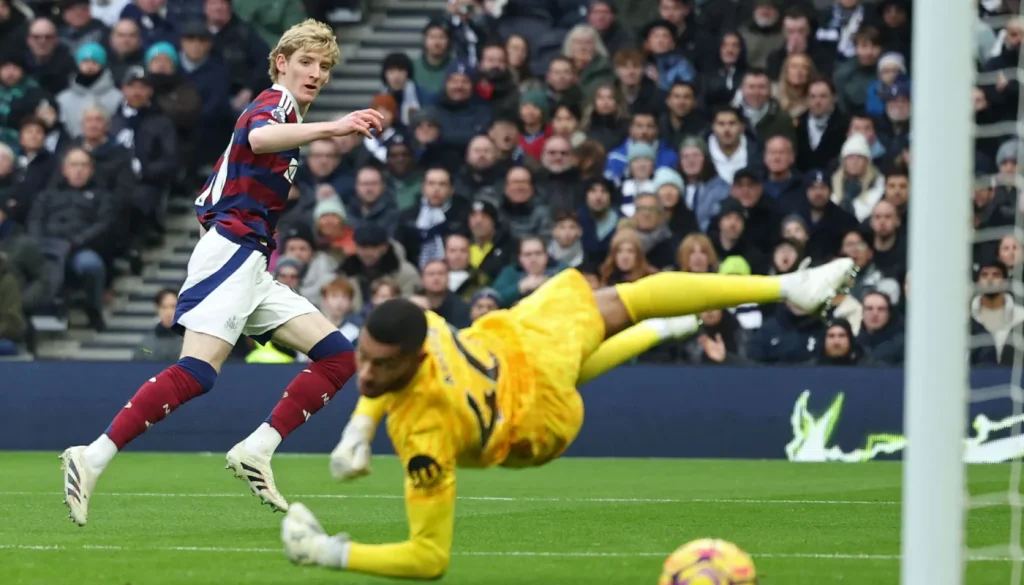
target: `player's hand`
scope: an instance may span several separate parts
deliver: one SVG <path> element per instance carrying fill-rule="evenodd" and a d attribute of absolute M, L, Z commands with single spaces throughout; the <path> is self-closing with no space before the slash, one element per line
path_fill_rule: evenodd
<path fill-rule="evenodd" d="M 338 445 L 331 453 L 329 462 L 331 475 L 338 481 L 347 481 L 370 474 L 370 458 L 371 454 L 370 441 L 375 426 L 370 418 L 364 415 L 356 415 L 350 421 L 343 432 L 341 440 Z"/>
<path fill-rule="evenodd" d="M 372 130 L 376 130 L 378 133 L 383 131 L 382 124 L 384 118 L 382 114 L 372 109 L 366 109 L 352 112 L 337 121 L 338 132 L 337 136 L 346 136 L 354 133 L 358 133 L 368 138 L 373 138 Z"/>

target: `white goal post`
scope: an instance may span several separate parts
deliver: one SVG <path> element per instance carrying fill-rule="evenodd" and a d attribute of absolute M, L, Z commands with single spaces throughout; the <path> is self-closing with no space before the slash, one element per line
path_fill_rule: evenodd
<path fill-rule="evenodd" d="M 969 383 L 968 338 L 972 230 L 970 225 L 974 156 L 973 82 L 975 77 L 973 39 L 978 7 L 973 0 L 915 0 L 913 15 L 912 108 L 912 144 L 909 258 L 911 289 L 908 311 L 904 428 L 907 441 L 903 469 L 902 548 L 901 585 L 962 585 L 964 578 L 966 485 L 963 457 Z"/>

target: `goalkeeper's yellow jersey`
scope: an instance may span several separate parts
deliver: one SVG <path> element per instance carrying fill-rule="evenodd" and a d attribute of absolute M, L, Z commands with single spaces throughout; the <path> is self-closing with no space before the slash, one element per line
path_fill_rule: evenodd
<path fill-rule="evenodd" d="M 532 397 L 533 374 L 523 361 L 514 326 L 501 314 L 483 318 L 467 329 L 457 331 L 436 314 L 427 311 L 428 332 L 424 347 L 426 355 L 416 375 L 405 388 L 379 398 L 387 402 L 387 430 L 406 474 L 404 485 L 411 539 L 402 543 L 375 545 L 351 543 L 348 569 L 381 575 L 426 578 L 437 576 L 446 569 L 451 547 L 454 517 L 455 467 L 489 467 L 502 463 L 508 454 L 514 437 L 517 420 Z"/>

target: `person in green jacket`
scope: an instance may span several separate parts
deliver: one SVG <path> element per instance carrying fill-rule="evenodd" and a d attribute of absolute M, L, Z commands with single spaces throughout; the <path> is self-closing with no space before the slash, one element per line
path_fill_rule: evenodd
<path fill-rule="evenodd" d="M 616 78 L 611 66 L 608 53 L 597 31 L 588 25 L 577 25 L 566 35 L 563 45 L 563 55 L 570 59 L 578 72 L 579 83 L 585 99 L 591 99 L 599 86 L 615 82 Z"/>
<path fill-rule="evenodd" d="M 453 59 L 451 48 L 451 29 L 447 22 L 437 19 L 430 21 L 424 30 L 423 46 L 420 57 L 413 61 L 413 79 L 418 90 L 420 105 L 425 108 L 434 104 L 441 100 L 444 94 L 445 84 L 448 68 Z"/>
<path fill-rule="evenodd" d="M 540 237 L 528 236 L 519 241 L 518 262 L 502 269 L 495 281 L 493 287 L 501 297 L 502 306 L 507 308 L 512 306 L 538 288 L 551 277 L 561 271 L 565 267 L 558 264 L 552 263 L 546 251 L 544 240 Z"/>

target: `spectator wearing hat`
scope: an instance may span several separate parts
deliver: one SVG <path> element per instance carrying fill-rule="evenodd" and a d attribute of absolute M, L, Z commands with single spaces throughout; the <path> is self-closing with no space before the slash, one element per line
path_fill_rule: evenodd
<path fill-rule="evenodd" d="M 129 69 L 122 84 L 122 90 L 125 100 L 111 120 L 110 131 L 116 142 L 132 152 L 132 165 L 138 184 L 132 193 L 131 203 L 133 232 L 143 233 L 151 227 L 161 227 L 165 201 L 170 186 L 176 176 L 179 162 L 179 143 L 173 123 L 153 100 L 153 86 L 141 66 Z"/>
<path fill-rule="evenodd" d="M 870 150 L 866 138 L 860 134 L 853 134 L 846 140 L 840 153 L 841 159 L 840 166 L 832 176 L 832 200 L 842 208 L 855 216 L 858 221 L 866 221 L 876 203 L 883 197 L 885 189 L 885 179 L 872 162 Z"/>
<path fill-rule="evenodd" d="M 498 154 L 497 149 L 492 140 L 486 135 L 478 135 L 471 140 L 465 154 L 465 163 L 456 177 L 454 191 L 456 195 L 474 201 L 478 195 L 488 194 L 496 190 L 503 180 L 509 164 L 497 161 Z"/>
<path fill-rule="evenodd" d="M 814 360 L 814 365 L 825 366 L 855 366 L 860 364 L 864 357 L 861 349 L 856 342 L 850 322 L 845 319 L 838 318 L 830 321 L 826 330 L 824 342 L 820 347 L 820 352 Z"/>
<path fill-rule="evenodd" d="M 413 79 L 419 92 L 419 102 L 425 107 L 438 103 L 444 96 L 450 65 L 455 62 L 451 49 L 451 27 L 445 20 L 436 19 L 430 21 L 425 27 L 423 35 L 423 45 L 420 57 L 413 61 Z"/>
<path fill-rule="evenodd" d="M 614 75 L 611 68 L 608 50 L 604 45 L 598 32 L 588 24 L 578 24 L 571 29 L 566 36 L 562 46 L 562 55 L 571 61 L 579 79 L 580 87 L 584 98 L 590 99 L 598 86 L 614 81 Z"/>
<path fill-rule="evenodd" d="M 202 104 L 196 134 L 196 157 L 193 163 L 197 166 L 213 165 L 222 152 L 222 145 L 229 139 L 234 127 L 234 109 L 231 103 L 231 85 L 232 73 L 221 57 L 213 52 L 214 36 L 204 21 L 194 21 L 183 26 L 181 37 L 181 49 L 178 54 L 181 71 L 191 86 L 196 89 Z"/>
<path fill-rule="evenodd" d="M 471 321 L 469 305 L 449 289 L 449 271 L 448 264 L 442 259 L 432 259 L 425 264 L 422 271 L 422 288 L 431 310 L 439 315 L 452 325 L 459 329 L 468 327 Z"/>
<path fill-rule="evenodd" d="M 655 172 L 651 187 L 652 192 L 658 196 L 658 200 L 663 209 L 665 225 L 676 237 L 681 238 L 691 233 L 700 231 L 696 216 L 692 210 L 685 204 L 685 195 L 686 188 L 682 176 L 675 170 L 663 167 Z"/>
<path fill-rule="evenodd" d="M 38 17 L 30 24 L 28 34 L 28 46 L 29 50 L 25 62 L 25 73 L 35 79 L 44 90 L 51 95 L 56 95 L 68 87 L 70 77 L 76 70 L 75 61 L 68 49 L 60 43 L 57 28 L 53 21 L 45 17 Z"/>
<path fill-rule="evenodd" d="M 470 302 L 470 317 L 471 321 L 475 321 L 486 314 L 497 310 L 501 308 L 502 302 L 499 293 L 492 288 L 482 288 L 472 295 Z"/>
<path fill-rule="evenodd" d="M 694 85 L 682 82 L 675 82 L 670 88 L 664 102 L 666 107 L 659 120 L 659 136 L 669 146 L 680 145 L 687 136 L 701 136 L 706 134 L 710 124 L 706 114 L 699 104 L 696 89 Z"/>
<path fill-rule="evenodd" d="M 354 230 L 348 223 L 344 206 L 340 197 L 326 195 L 318 200 L 313 211 L 313 225 L 321 244 L 319 248 L 324 249 L 339 261 L 344 259 L 355 251 Z"/>
<path fill-rule="evenodd" d="M 39 103 L 47 98 L 46 93 L 32 77 L 26 75 L 23 55 L 16 47 L 0 55 L 0 98 L 0 135 L 5 143 L 13 147 L 18 144 L 18 128 L 22 118 L 33 113 Z"/>
<path fill-rule="evenodd" d="M 98 105 L 108 116 L 114 114 L 123 100 L 123 95 L 116 85 L 112 75 L 107 66 L 107 51 L 97 42 L 87 42 L 79 45 L 75 55 L 78 71 L 72 79 L 69 87 L 55 97 L 60 111 L 61 122 L 70 137 L 77 138 L 81 135 L 84 110 L 89 107 Z"/>
<path fill-rule="evenodd" d="M 474 91 L 476 71 L 464 62 L 455 62 L 449 67 L 445 81 L 443 97 L 436 106 L 437 121 L 444 130 L 440 139 L 442 145 L 463 153 L 473 136 L 485 132 L 491 121 L 493 113 L 489 105 L 474 99 Z"/>
<path fill-rule="evenodd" d="M 530 90 L 523 93 L 520 97 L 518 114 L 519 126 L 521 130 L 517 143 L 524 153 L 538 162 L 541 158 L 545 142 L 552 133 L 552 129 L 549 124 L 550 118 L 550 102 L 547 95 L 542 90 Z"/>
<path fill-rule="evenodd" d="M 781 10 L 782 4 L 780 0 L 754 0 L 752 15 L 744 23 L 739 26 L 738 31 L 744 42 L 747 54 L 747 63 L 749 67 L 764 70 L 768 65 L 768 58 L 785 44 L 785 36 L 783 35 Z"/>
<path fill-rule="evenodd" d="M 444 238 L 447 234 L 464 229 L 470 210 L 470 201 L 461 197 L 453 197 L 453 186 L 450 173 L 444 168 L 433 168 L 426 171 L 419 205 L 399 213 L 396 238 L 402 245 L 409 260 L 417 266 L 422 266 L 430 260 L 444 257 Z"/>
<path fill-rule="evenodd" d="M 902 314 L 894 309 L 892 301 L 888 295 L 878 290 L 874 290 L 865 294 L 861 301 L 863 309 L 863 319 L 861 329 L 856 339 L 859 346 L 864 350 L 866 358 L 876 365 L 902 365 L 904 360 L 905 344 L 905 333 Z M 1024 313 L 1021 320 L 1024 321 Z"/>
<path fill-rule="evenodd" d="M 675 150 L 659 140 L 657 116 L 650 112 L 634 112 L 629 127 L 627 140 L 609 153 L 604 176 L 619 185 L 626 177 L 629 161 L 629 149 L 633 143 L 643 143 L 655 151 L 655 168 L 666 167 L 675 167 L 678 163 L 678 155 Z"/>
<path fill-rule="evenodd" d="M 308 299 L 317 307 L 321 307 L 321 291 L 322 287 L 333 280 L 338 266 L 338 261 L 328 253 L 319 250 L 315 237 L 311 230 L 304 226 L 298 226 L 289 229 L 281 238 L 280 252 L 282 256 L 296 260 L 299 265 L 299 277 L 296 289 L 300 294 Z"/>
<path fill-rule="evenodd" d="M 390 237 L 394 237 L 398 227 L 400 212 L 391 194 L 387 192 L 384 174 L 379 168 L 372 166 L 367 166 L 360 169 L 356 177 L 356 197 L 350 201 L 347 207 L 347 221 L 355 229 L 366 223 L 371 223 L 382 227 Z"/>
<path fill-rule="evenodd" d="M 753 134 L 760 144 L 765 145 L 772 137 L 781 136 L 793 142 L 795 138 L 794 124 L 788 113 L 783 110 L 776 99 L 771 97 L 771 82 L 765 70 L 751 68 L 744 74 L 740 89 L 734 103 L 741 111 L 745 119 L 745 127 Z"/>
<path fill-rule="evenodd" d="M 89 0 L 64 0 L 60 4 L 60 16 L 63 23 L 60 29 L 60 42 L 67 47 L 71 54 L 75 54 L 81 45 L 87 43 L 106 43 L 109 30 L 105 24 L 92 16 Z"/>
<path fill-rule="evenodd" d="M 867 98 L 864 109 L 865 113 L 875 118 L 882 118 L 885 114 L 885 102 L 888 95 L 897 82 L 909 82 L 905 57 L 899 53 L 885 53 L 878 59 L 877 70 L 877 80 L 867 88 Z"/>
<path fill-rule="evenodd" d="M 666 92 L 677 82 L 696 83 L 697 72 L 690 60 L 681 53 L 676 46 L 677 29 L 668 21 L 658 19 L 645 26 L 641 33 L 644 48 L 647 55 L 647 59 L 651 66 L 648 70 L 648 75 L 655 77 L 657 85 L 662 92 Z"/>
<path fill-rule="evenodd" d="M 736 171 L 759 163 L 763 156 L 759 145 L 753 135 L 747 133 L 746 120 L 740 111 L 729 106 L 720 106 L 715 111 L 712 117 L 711 133 L 707 137 L 708 152 L 718 175 L 727 182 L 732 184 Z"/>
<path fill-rule="evenodd" d="M 196 89 L 181 72 L 178 54 L 174 46 L 166 42 L 158 42 L 147 49 L 145 56 L 146 72 L 152 83 L 154 100 L 173 123 L 178 137 L 180 162 L 187 164 L 192 161 L 196 150 L 196 131 L 203 106 L 200 96 Z"/>
<path fill-rule="evenodd" d="M 610 55 L 614 55 L 623 49 L 636 47 L 636 41 L 634 35 L 617 19 L 617 9 L 614 2 L 610 0 L 593 0 L 589 2 L 587 13 L 587 24 L 597 32 L 603 44 Z"/>
<path fill-rule="evenodd" d="M 113 24 L 106 44 L 108 49 L 108 66 L 114 78 L 116 84 L 120 87 L 129 69 L 136 66 L 144 67 L 144 60 L 145 50 L 142 45 L 140 28 L 134 20 L 128 19 L 120 19 Z"/>
<path fill-rule="evenodd" d="M 378 94 L 372 98 L 370 107 L 381 113 L 383 117 L 381 121 L 382 129 L 372 137 L 363 137 L 363 146 L 380 164 L 386 161 L 388 145 L 399 135 L 405 140 L 409 138 L 405 127 L 398 118 L 399 110 L 395 98 L 389 94 Z"/>
<path fill-rule="evenodd" d="M 716 255 L 724 261 L 731 257 L 740 257 L 745 261 L 748 273 L 767 274 L 769 266 L 768 260 L 758 247 L 754 246 L 745 232 L 748 219 L 748 211 L 738 199 L 731 197 L 722 202 L 721 211 L 716 220 L 710 227 L 708 235 L 715 249 Z"/>
<path fill-rule="evenodd" d="M 395 140 L 389 145 L 386 164 L 385 177 L 388 191 L 392 193 L 399 211 L 403 211 L 416 205 L 422 187 L 424 172 L 415 165 L 414 155 L 409 143 L 403 140 Z"/>
<path fill-rule="evenodd" d="M 819 170 L 808 173 L 803 196 L 798 199 L 783 201 L 784 208 L 797 214 L 805 223 L 808 233 L 808 239 L 805 245 L 806 254 L 817 264 L 833 259 L 839 254 L 844 235 L 857 227 L 858 220 L 831 200 L 831 184 L 825 174 Z"/>
<path fill-rule="evenodd" d="M 748 242 L 759 250 L 771 250 L 778 238 L 782 215 L 778 204 L 773 200 L 764 196 L 764 170 L 758 166 L 744 168 L 738 171 L 735 176 L 730 195 L 742 204 L 747 213 L 744 232 L 744 236 Z"/>
<path fill-rule="evenodd" d="M 441 167 L 453 172 L 458 169 L 464 156 L 465 146 L 460 147 L 443 139 L 448 130 L 441 127 L 442 119 L 437 107 L 431 106 L 412 115 L 411 129 L 412 139 L 410 143 L 418 167 L 422 170 L 434 167 Z"/>
<path fill-rule="evenodd" d="M 628 164 L 621 186 L 621 199 L 619 209 L 623 216 L 632 217 L 635 210 L 635 198 L 642 193 L 653 193 L 653 178 L 655 170 L 656 151 L 649 143 L 639 142 L 630 143 L 627 153 Z"/>
<path fill-rule="evenodd" d="M 692 136 L 684 139 L 680 146 L 679 152 L 680 162 L 679 166 L 684 183 L 683 202 L 696 216 L 700 230 L 706 232 L 720 210 L 721 203 L 730 196 L 730 186 L 719 176 L 707 151 L 707 143 L 700 137 Z"/>
<path fill-rule="evenodd" d="M 132 0 L 132 3 L 126 5 L 120 15 L 120 19 L 131 19 L 139 26 L 141 33 L 143 46 L 147 48 L 161 42 L 175 44 L 178 40 L 178 32 L 174 24 L 161 15 L 161 11 L 164 6 L 163 2 L 151 0 Z"/>
<path fill-rule="evenodd" d="M 1012 138 L 1000 144 L 995 157 L 995 161 L 998 168 L 998 182 L 1000 186 L 1014 186 L 1017 173 L 1020 142 L 1019 138 Z"/>
<path fill-rule="evenodd" d="M 504 267 L 494 283 L 494 289 L 498 291 L 504 307 L 508 309 L 537 289 L 552 276 L 559 272 L 564 268 L 553 261 L 547 253 L 543 237 L 525 236 L 519 242 L 516 252 L 516 261 Z"/>
<path fill-rule="evenodd" d="M 412 61 L 405 53 L 389 53 L 384 59 L 381 66 L 381 79 L 382 85 L 378 93 L 390 95 L 394 100 L 399 113 L 397 120 L 407 127 L 411 124 L 411 114 L 421 108 L 416 84 L 413 80 L 414 65 Z"/>
<path fill-rule="evenodd" d="M 511 237 L 516 240 L 529 236 L 537 236 L 546 240 L 551 236 L 551 209 L 538 198 L 535 186 L 533 173 L 525 167 L 512 167 L 507 171 L 502 200 L 500 207 L 501 223 L 508 231 Z"/>
<path fill-rule="evenodd" d="M 769 275 L 780 275 L 792 273 L 800 269 L 802 263 L 805 259 L 804 247 L 802 243 L 797 240 L 790 238 L 783 238 L 773 248 L 771 258 L 771 266 L 769 270 Z"/>
<path fill-rule="evenodd" d="M 911 17 L 913 3 L 909 0 L 884 0 L 876 5 L 879 18 L 877 23 L 881 36 L 882 44 L 885 51 L 898 53 L 910 57 L 912 44 Z"/>
<path fill-rule="evenodd" d="M 339 273 L 349 278 L 358 288 L 363 299 L 372 299 L 372 285 L 378 279 L 388 277 L 397 282 L 403 296 L 412 295 L 420 282 L 420 276 L 416 268 L 406 260 L 405 252 L 394 241 L 389 239 L 384 230 L 372 224 L 366 224 L 355 232 L 355 252 L 344 259 L 339 268 Z"/>
<path fill-rule="evenodd" d="M 1024 309 L 1016 304 L 1010 290 L 1007 268 L 993 258 L 982 263 L 975 276 L 975 283 L 980 292 L 973 299 L 971 305 L 971 338 L 988 337 L 989 343 L 972 343 L 971 362 L 975 365 L 1012 365 L 1014 356 L 1014 345 L 1009 342 L 1012 334 L 1021 335 L 1024 322 Z"/>
<path fill-rule="evenodd" d="M 795 149 L 792 140 L 784 136 L 776 136 L 769 139 L 765 144 L 764 165 L 767 172 L 765 184 L 765 194 L 782 208 L 786 209 L 786 203 L 790 201 L 800 201 L 804 195 L 805 180 L 795 169 Z"/>
<path fill-rule="evenodd" d="M 602 178 L 594 178 L 586 183 L 586 203 L 578 212 L 582 233 L 583 250 L 589 258 L 602 258 L 607 255 L 611 240 L 615 233 L 621 217 L 616 204 L 620 198 L 617 187 L 609 180 Z"/>
<path fill-rule="evenodd" d="M 512 261 L 513 242 L 500 222 L 500 214 L 494 203 L 486 199 L 479 199 L 472 204 L 468 222 L 470 242 L 469 249 L 469 265 L 477 276 L 477 282 L 483 286 L 489 286 L 497 277 L 506 264 Z"/>
<path fill-rule="evenodd" d="M 229 91 L 231 95 L 232 107 L 235 112 L 241 112 L 255 97 L 269 86 L 269 80 L 264 70 L 270 47 L 253 26 L 234 13 L 232 0 L 205 0 L 204 5 L 205 26 L 213 35 L 213 53 L 219 56 L 226 65 L 230 74 Z"/>
<path fill-rule="evenodd" d="M 868 95 L 868 91 L 879 79 L 879 59 L 882 53 L 881 37 L 878 29 L 873 26 L 863 26 L 854 36 L 855 58 L 842 62 L 836 67 L 833 77 L 833 81 L 838 91 L 838 104 L 843 111 L 850 112 L 864 110 Z"/>
<path fill-rule="evenodd" d="M 840 153 L 848 134 L 849 120 L 837 109 L 835 86 L 825 78 L 811 81 L 809 88 L 809 109 L 798 119 L 796 128 L 797 140 L 797 168 L 802 171 L 827 168 Z"/>
<path fill-rule="evenodd" d="M 895 157 L 910 147 L 911 88 L 909 80 L 899 80 L 891 87 L 886 97 L 885 104 L 885 116 L 880 119 L 878 130 L 879 138 L 889 153 Z"/>

